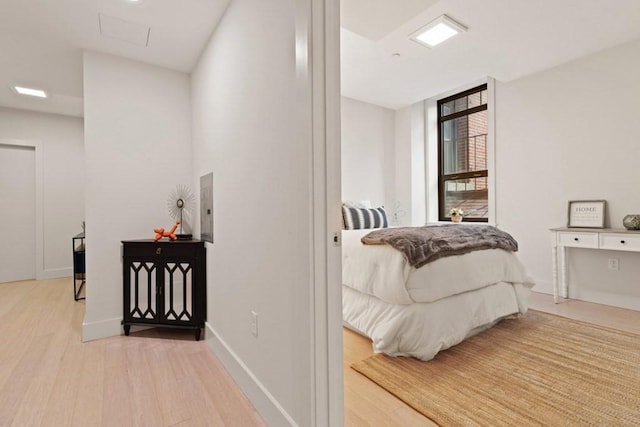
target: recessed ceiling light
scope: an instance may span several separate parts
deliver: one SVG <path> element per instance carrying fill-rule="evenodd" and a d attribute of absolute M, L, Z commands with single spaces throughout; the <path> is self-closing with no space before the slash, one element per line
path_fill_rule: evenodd
<path fill-rule="evenodd" d="M 35 96 L 33 97 L 47 98 L 47 95 L 45 91 L 40 89 L 29 88 L 17 86 L 14 86 L 14 90 L 18 93 L 22 95 Z"/>
<path fill-rule="evenodd" d="M 445 15 L 442 15 L 433 21 L 423 27 L 422 27 L 410 35 L 411 40 L 415 41 L 423 45 L 431 48 L 462 32 L 466 32 L 467 28 Z"/>

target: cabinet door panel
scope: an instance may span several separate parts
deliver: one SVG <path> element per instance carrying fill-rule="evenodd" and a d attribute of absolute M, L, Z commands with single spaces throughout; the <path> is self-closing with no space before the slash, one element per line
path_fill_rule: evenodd
<path fill-rule="evenodd" d="M 157 319 L 156 306 L 156 284 L 157 268 L 155 263 L 151 262 L 132 262 L 130 265 L 130 272 L 129 277 L 130 297 L 128 311 L 132 319 L 149 320 Z"/>
<path fill-rule="evenodd" d="M 193 321 L 193 301 L 194 279 L 194 272 L 193 263 L 182 261 L 180 262 L 167 262 L 164 267 L 164 296 L 163 294 L 164 310 L 163 317 L 167 320 L 172 321 L 189 322 Z"/>

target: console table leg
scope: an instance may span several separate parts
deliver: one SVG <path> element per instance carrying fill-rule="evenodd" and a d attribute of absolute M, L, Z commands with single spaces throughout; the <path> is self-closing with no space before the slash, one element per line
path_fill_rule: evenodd
<path fill-rule="evenodd" d="M 130 332 L 131 325 L 124 325 L 124 328 L 125 336 L 129 336 Z"/>
<path fill-rule="evenodd" d="M 567 266 L 566 247 L 562 246 L 560 249 L 560 255 L 562 268 L 561 275 L 560 287 L 561 295 L 564 299 L 568 298 L 568 271 Z"/>
<path fill-rule="evenodd" d="M 553 293 L 554 303 L 558 304 L 558 293 L 559 295 L 558 288 L 558 261 L 557 246 L 553 245 L 552 248 L 552 271 L 553 289 Z"/>

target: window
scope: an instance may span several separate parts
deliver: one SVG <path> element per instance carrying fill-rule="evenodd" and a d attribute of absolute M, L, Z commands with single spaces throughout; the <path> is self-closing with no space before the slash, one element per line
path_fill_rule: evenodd
<path fill-rule="evenodd" d="M 439 221 L 450 221 L 449 211 L 453 208 L 461 208 L 464 212 L 465 221 L 480 222 L 488 222 L 489 217 L 488 182 L 488 137 L 487 84 L 480 86 L 437 101 L 438 121 L 438 191 Z"/>

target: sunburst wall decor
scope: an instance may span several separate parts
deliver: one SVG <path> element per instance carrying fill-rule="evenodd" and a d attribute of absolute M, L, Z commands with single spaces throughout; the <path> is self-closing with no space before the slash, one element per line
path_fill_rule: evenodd
<path fill-rule="evenodd" d="M 192 234 L 190 232 L 191 216 L 195 203 L 195 198 L 190 188 L 187 185 L 179 184 L 170 193 L 167 202 L 167 206 L 169 214 L 174 220 L 180 221 L 179 230 L 176 235 L 179 240 L 188 240 L 192 238 Z"/>

